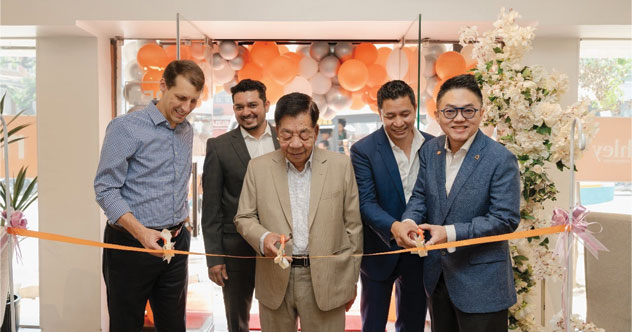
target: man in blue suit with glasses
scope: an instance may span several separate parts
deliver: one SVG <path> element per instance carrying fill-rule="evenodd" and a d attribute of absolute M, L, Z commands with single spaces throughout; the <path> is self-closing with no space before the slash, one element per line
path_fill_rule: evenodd
<path fill-rule="evenodd" d="M 416 129 L 414 125 L 416 118 L 416 99 L 413 91 L 404 81 L 396 80 L 385 83 L 377 92 L 378 106 L 383 126 L 353 145 L 351 149 L 351 156 L 360 195 L 360 207 L 364 228 L 364 253 L 386 252 L 400 249 L 391 235 L 391 224 L 400 219 L 413 190 L 419 168 L 419 152 L 423 144 L 434 137 Z M 390 254 L 392 255 L 369 256 L 363 258 L 361 266 L 362 291 L 361 296 L 362 331 L 385 331 L 393 285 L 396 286 L 396 302 L 397 313 L 396 328 L 398 332 L 416 331 L 423 332 L 426 312 L 426 299 L 422 284 L 423 259 L 416 255 L 406 254 Z"/>
<path fill-rule="evenodd" d="M 445 134 L 425 144 L 421 151 L 419 175 L 413 193 L 400 222 L 394 222 L 391 231 L 398 244 L 406 248 L 416 247 L 412 238 L 418 227 L 430 233 L 429 245 L 514 232 L 520 221 L 520 181 L 518 164 L 515 156 L 503 146 L 484 135 L 479 129 L 482 116 L 482 94 L 473 75 L 461 75 L 445 81 L 438 94 L 436 118 Z M 427 293 L 433 331 L 506 332 L 508 327 L 508 308 L 516 302 L 513 276 L 508 241 L 430 251 L 424 262 L 424 286 Z"/>

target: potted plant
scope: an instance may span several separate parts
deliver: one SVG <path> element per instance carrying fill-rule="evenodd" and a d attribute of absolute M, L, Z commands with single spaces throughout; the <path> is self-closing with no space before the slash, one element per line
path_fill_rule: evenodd
<path fill-rule="evenodd" d="M 3 211 L 0 220 L 0 227 L 5 227 L 26 228 L 27 222 L 22 213 L 37 199 L 37 176 L 30 181 L 26 176 L 28 167 L 21 167 L 12 183 L 7 189 L 4 181 L 0 181 L 0 211 Z M 22 124 L 11 127 L 11 124 L 25 111 L 21 111 L 14 116 L 7 124 L 8 132 L 7 131 L 8 142 L 4 142 L 4 128 L 0 125 L 0 153 L 2 153 L 4 148 L 4 144 L 10 144 L 25 138 L 23 137 L 12 137 L 31 124 Z M 10 331 L 11 327 L 11 314 L 10 309 L 11 301 L 14 301 L 16 326 L 19 326 L 19 305 L 20 297 L 16 294 L 12 300 L 7 292 L 5 315 L 0 332 Z M 10 202 L 13 211 L 9 217 L 6 212 L 7 208 L 6 200 L 8 192 L 10 195 Z M 3 116 L 4 108 L 5 94 L 0 101 L 0 116 Z M 19 256 L 19 248 L 16 244 L 17 252 Z M 18 240 L 15 236 L 13 240 Z M 12 260 L 12 257 L 7 258 Z M 0 249 L 2 248 L 0 243 Z"/>

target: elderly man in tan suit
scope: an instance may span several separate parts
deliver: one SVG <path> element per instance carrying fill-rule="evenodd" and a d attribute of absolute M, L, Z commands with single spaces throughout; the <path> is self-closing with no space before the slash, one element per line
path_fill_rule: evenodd
<path fill-rule="evenodd" d="M 282 234 L 291 239 L 285 246 L 285 252 L 291 262 L 291 268 L 283 269 L 271 259 L 256 259 L 255 293 L 260 305 L 260 318 L 263 331 L 297 331 L 297 318 L 300 318 L 302 331 L 344 331 L 345 309 L 349 309 L 355 298 L 361 257 L 350 255 L 362 253 L 362 230 L 357 187 L 350 159 L 346 155 L 314 148 L 315 139 L 318 135 L 318 108 L 309 96 L 299 93 L 292 93 L 281 98 L 276 105 L 275 118 L 281 149 L 251 160 L 246 173 L 235 220 L 238 231 L 257 252 L 267 257 L 276 257 Z"/>

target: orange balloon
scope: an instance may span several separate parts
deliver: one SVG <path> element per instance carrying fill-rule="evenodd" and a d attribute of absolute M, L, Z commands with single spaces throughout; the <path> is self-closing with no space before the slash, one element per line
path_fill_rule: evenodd
<path fill-rule="evenodd" d="M 207 101 L 209 97 L 209 91 L 208 86 L 209 85 L 205 84 L 203 89 L 202 100 L 203 101 Z M 202 103 L 200 101 L 198 104 L 198 107 L 201 106 Z"/>
<path fill-rule="evenodd" d="M 366 65 L 362 61 L 354 59 L 351 59 L 344 62 L 340 67 L 338 73 L 338 79 L 340 86 L 349 91 L 356 91 L 361 90 L 365 86 L 367 82 L 369 77 L 369 73 Z"/>
<path fill-rule="evenodd" d="M 164 65 L 166 61 L 168 64 L 168 57 L 164 49 L 160 46 L 156 44 L 147 44 L 142 46 L 139 50 L 137 54 L 137 61 L 142 68 L 147 69 L 157 69 Z"/>
<path fill-rule="evenodd" d="M 377 48 L 371 43 L 365 43 L 361 43 L 355 48 L 354 53 L 354 58 L 363 62 L 367 65 L 373 64 L 377 60 L 378 54 Z"/>
<path fill-rule="evenodd" d="M 280 55 L 279 49 L 275 42 L 259 41 L 253 44 L 250 50 L 250 54 L 252 61 L 260 67 L 264 67 L 272 60 Z"/>
<path fill-rule="evenodd" d="M 380 86 L 375 86 L 377 87 L 369 87 L 367 90 L 368 96 L 371 101 L 377 101 L 377 94 L 379 90 Z"/>
<path fill-rule="evenodd" d="M 379 110 L 378 107 L 377 102 L 371 102 L 373 103 L 369 103 L 369 106 L 371 110 L 377 114 L 379 114 Z"/>
<path fill-rule="evenodd" d="M 430 98 L 427 98 L 426 103 L 426 109 L 427 115 L 431 118 L 436 120 L 435 112 L 436 110 L 436 104 L 434 100 Z"/>
<path fill-rule="evenodd" d="M 382 67 L 386 67 L 386 64 L 388 57 L 392 51 L 390 48 L 386 47 L 382 47 L 377 50 L 378 54 L 375 64 L 381 65 Z"/>
<path fill-rule="evenodd" d="M 279 84 L 284 85 L 290 82 L 297 75 L 298 71 L 298 65 L 295 61 L 290 58 L 283 55 L 280 55 L 273 59 L 269 63 L 265 68 L 265 73 L 271 78 Z"/>
<path fill-rule="evenodd" d="M 473 63 L 468 66 L 466 66 L 466 73 L 471 74 L 473 75 L 474 73 L 475 72 L 471 71 L 477 67 L 477 63 L 475 60 Z"/>
<path fill-rule="evenodd" d="M 275 82 L 272 78 L 264 77 L 261 82 L 266 86 L 266 96 L 267 100 L 269 100 L 271 104 L 276 104 L 280 98 L 284 95 L 284 86 Z"/>
<path fill-rule="evenodd" d="M 434 88 L 433 93 L 433 99 L 436 103 L 437 99 L 437 97 L 441 86 L 442 86 L 444 82 L 445 84 L 445 80 L 438 81 Z"/>
<path fill-rule="evenodd" d="M 145 311 L 145 315 L 150 324 L 153 326 L 154 322 L 154 316 L 150 304 L 148 300 L 146 306 Z"/>
<path fill-rule="evenodd" d="M 357 91 L 352 93 L 352 103 L 350 107 L 350 109 L 355 110 L 359 110 L 363 108 L 365 104 L 365 100 L 364 102 L 363 97 L 364 92 L 362 91 Z"/>
<path fill-rule="evenodd" d="M 281 55 L 285 54 L 286 53 L 290 52 L 290 51 L 286 45 L 278 45 L 279 51 Z"/>
<path fill-rule="evenodd" d="M 285 56 L 291 59 L 296 63 L 297 67 L 297 69 L 300 62 L 303 57 L 303 55 L 295 52 L 288 52 L 282 55 Z"/>
<path fill-rule="evenodd" d="M 408 64 L 409 64 L 407 73 L 404 78 L 404 82 L 405 81 L 410 84 L 415 84 L 418 80 L 419 77 L 418 72 L 419 65 L 418 60 L 417 47 L 404 47 L 402 49 L 406 55 L 408 59 Z"/>
<path fill-rule="evenodd" d="M 154 95 L 160 91 L 160 87 L 159 82 L 162 77 L 162 72 L 157 70 L 149 69 L 143 76 L 141 84 L 141 89 L 144 91 L 153 91 Z"/>
<path fill-rule="evenodd" d="M 238 73 L 238 80 L 240 81 L 245 79 L 249 79 L 261 81 L 262 77 L 263 79 L 263 74 L 262 69 L 253 62 L 249 62 L 244 65 L 244 66 Z"/>
<path fill-rule="evenodd" d="M 180 44 L 180 59 L 183 60 L 191 59 L 191 53 L 190 46 Z M 170 45 L 165 48 L 166 53 L 169 58 L 176 59 L 176 51 L 177 53 L 176 45 Z"/>
<path fill-rule="evenodd" d="M 464 57 L 460 53 L 452 51 L 450 51 L 442 54 L 438 57 L 435 63 L 435 68 L 437 75 L 440 79 L 444 80 L 464 73 L 466 69 L 466 65 Z"/>
<path fill-rule="evenodd" d="M 369 87 L 374 87 L 383 85 L 387 80 L 387 74 L 386 69 L 382 66 L 378 64 L 373 64 L 368 66 L 369 77 L 366 85 Z"/>

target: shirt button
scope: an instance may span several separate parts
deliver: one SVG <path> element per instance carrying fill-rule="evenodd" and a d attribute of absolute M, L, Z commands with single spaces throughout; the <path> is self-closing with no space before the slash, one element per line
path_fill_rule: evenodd
<path fill-rule="evenodd" d="M 446 251 L 445 250 L 441 250 L 441 255 L 444 256 L 446 255 Z"/>

